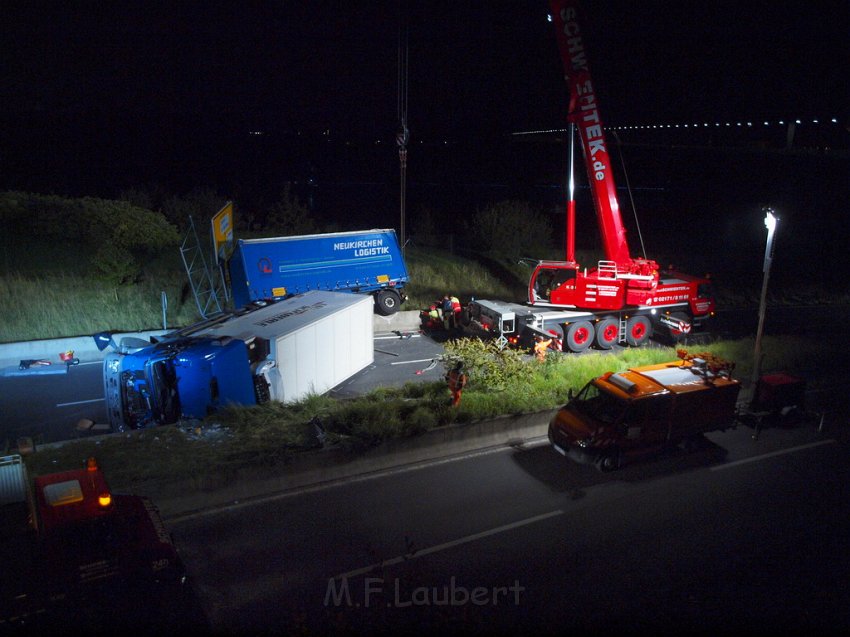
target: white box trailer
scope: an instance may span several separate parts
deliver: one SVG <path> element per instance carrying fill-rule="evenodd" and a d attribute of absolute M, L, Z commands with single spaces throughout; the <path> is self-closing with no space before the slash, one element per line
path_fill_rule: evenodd
<path fill-rule="evenodd" d="M 374 362 L 373 322 L 373 301 L 371 297 L 330 291 L 309 291 L 269 305 L 201 331 L 197 336 L 232 337 L 250 343 L 258 338 L 268 340 L 269 350 L 262 372 L 270 386 L 271 399 L 283 402 L 294 402 L 313 394 L 324 394 Z"/>

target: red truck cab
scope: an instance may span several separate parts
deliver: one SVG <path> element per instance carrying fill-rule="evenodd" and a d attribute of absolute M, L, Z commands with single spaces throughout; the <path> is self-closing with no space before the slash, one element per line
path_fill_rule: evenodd
<path fill-rule="evenodd" d="M 0 628 L 5 624 L 31 626 L 45 630 L 63 626 L 71 618 L 77 626 L 102 628 L 168 626 L 164 614 L 179 605 L 186 579 L 184 566 L 155 506 L 149 499 L 141 496 L 113 494 L 95 460 L 89 457 L 83 468 L 40 476 L 29 482 L 19 455 L 0 459 L 0 482 L 14 486 L 18 491 L 7 488 L 3 495 L 2 520 L 9 533 L 5 539 L 1 557 L 6 568 L 0 610 Z"/>

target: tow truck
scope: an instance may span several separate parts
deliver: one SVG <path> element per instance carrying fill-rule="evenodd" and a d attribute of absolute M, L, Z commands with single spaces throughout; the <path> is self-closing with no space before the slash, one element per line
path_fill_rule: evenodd
<path fill-rule="evenodd" d="M 611 471 L 636 458 L 649 455 L 677 445 L 692 449 L 699 445 L 703 434 L 737 427 L 737 402 L 741 383 L 732 377 L 734 363 L 717 358 L 708 353 L 690 355 L 684 350 L 678 350 L 679 360 L 665 363 L 630 368 L 621 372 L 608 372 L 590 381 L 576 394 L 570 393 L 569 402 L 560 409 L 550 421 L 547 435 L 555 451 L 580 463 L 591 463 L 604 472 Z"/>
<path fill-rule="evenodd" d="M 508 342 L 527 347 L 537 335 L 553 339 L 563 351 L 581 352 L 593 346 L 606 350 L 619 343 L 639 347 L 657 331 L 677 342 L 705 327 L 715 308 L 710 279 L 662 268 L 652 259 L 631 256 L 616 190 L 616 186 L 594 85 L 590 72 L 579 7 L 575 0 L 551 0 L 551 11 L 570 95 L 568 118 L 570 146 L 570 175 L 566 216 L 566 259 L 562 261 L 538 261 L 529 280 L 527 303 L 475 300 L 470 303 L 464 316 L 468 327 L 497 337 L 505 346 Z M 576 128 L 580 141 L 605 257 L 592 267 L 582 267 L 575 259 L 575 185 L 572 156 Z"/>
<path fill-rule="evenodd" d="M 68 627 L 71 620 L 74 626 L 110 630 L 120 626 L 134 629 L 174 626 L 178 620 L 187 580 L 185 568 L 155 505 L 146 497 L 112 493 L 96 460 L 88 457 L 83 467 L 35 477 L 30 480 L 21 454 L 0 457 L 0 523 L 3 533 L 0 554 L 3 572 L 0 591 L 0 632 L 31 629 L 40 632 Z"/>

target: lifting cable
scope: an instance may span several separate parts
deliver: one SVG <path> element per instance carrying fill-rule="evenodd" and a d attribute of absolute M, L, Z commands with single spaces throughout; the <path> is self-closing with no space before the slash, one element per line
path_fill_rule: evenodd
<path fill-rule="evenodd" d="M 626 183 L 627 191 L 629 195 L 630 202 L 641 247 L 641 257 L 645 259 L 646 257 L 646 252 L 635 204 L 622 152 L 622 143 L 616 131 L 611 130 L 612 133 L 617 143 L 618 152 L 622 168 Z"/>
<path fill-rule="evenodd" d="M 409 58 L 407 0 L 399 0 L 399 13 L 398 56 L 398 75 L 397 79 L 398 85 L 397 112 L 400 128 L 398 141 L 400 146 L 407 146 L 409 132 L 407 126 L 408 118 L 408 56 Z"/>

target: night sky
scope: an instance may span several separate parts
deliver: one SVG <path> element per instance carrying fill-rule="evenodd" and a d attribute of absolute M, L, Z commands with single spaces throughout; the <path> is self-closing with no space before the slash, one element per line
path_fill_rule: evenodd
<path fill-rule="evenodd" d="M 476 139 L 516 131 L 563 126 L 567 95 L 546 2 L 405 0 L 344 2 L 279 0 L 275 2 L 14 2 L 5 5 L 0 37 L 3 52 L 1 169 L 23 164 L 35 167 L 44 155 L 78 152 L 81 136 L 87 140 L 80 155 L 138 153 L 148 144 L 179 155 L 184 139 L 259 131 L 313 134 L 329 129 L 334 137 L 392 140 L 398 124 L 399 25 L 405 15 L 409 35 L 408 118 L 413 140 Z M 614 125 L 750 118 L 834 117 L 847 122 L 850 14 L 847 0 L 699 2 L 585 0 L 584 30 L 604 123 Z"/>

